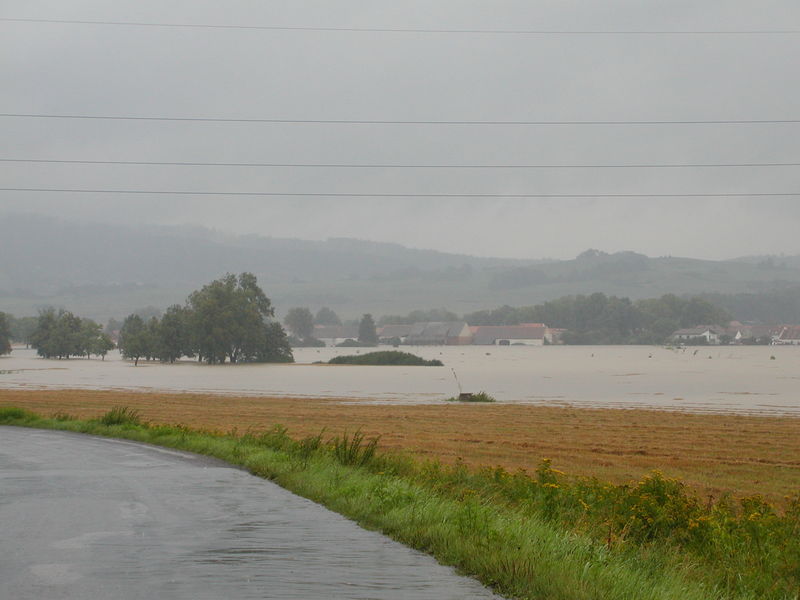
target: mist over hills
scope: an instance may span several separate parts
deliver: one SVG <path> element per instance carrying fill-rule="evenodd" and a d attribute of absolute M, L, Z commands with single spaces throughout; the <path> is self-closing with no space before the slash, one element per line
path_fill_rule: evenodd
<path fill-rule="evenodd" d="M 19 316 L 35 314 L 38 308 L 52 304 L 98 320 L 123 316 L 148 304 L 163 308 L 172 303 L 182 303 L 189 292 L 228 272 L 252 271 L 281 315 L 291 306 L 330 307 L 346 318 L 369 311 L 376 314 L 403 313 L 419 308 L 445 307 L 460 314 L 501 305 L 529 305 L 569 294 L 602 292 L 636 299 L 664 294 L 759 293 L 800 288 L 800 257 L 748 257 L 727 262 L 671 257 L 652 258 L 633 252 L 607 253 L 590 249 L 572 260 L 527 260 L 479 257 L 408 248 L 401 245 L 340 238 L 323 241 L 231 235 L 196 227 L 169 227 L 87 224 L 30 215 L 0 215 L 2 258 L 0 266 L 0 309 Z"/>

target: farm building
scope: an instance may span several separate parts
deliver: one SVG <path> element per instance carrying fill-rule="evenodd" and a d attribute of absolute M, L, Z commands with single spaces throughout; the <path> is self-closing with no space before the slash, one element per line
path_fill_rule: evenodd
<path fill-rule="evenodd" d="M 719 344 L 720 338 L 726 331 L 716 326 L 697 326 L 697 327 L 681 329 L 676 331 L 672 334 L 671 339 L 677 342 L 697 342 L 703 340 L 708 344 L 712 345 Z"/>
<path fill-rule="evenodd" d="M 534 323 L 509 326 L 477 326 L 471 327 L 473 338 L 473 343 L 477 345 L 544 345 L 547 334 L 547 328 L 544 324 Z"/>
<path fill-rule="evenodd" d="M 453 322 L 437 322 L 415 323 L 406 337 L 404 343 L 411 345 L 467 345 L 472 343 L 472 334 L 467 323 L 463 321 L 455 321 Z"/>

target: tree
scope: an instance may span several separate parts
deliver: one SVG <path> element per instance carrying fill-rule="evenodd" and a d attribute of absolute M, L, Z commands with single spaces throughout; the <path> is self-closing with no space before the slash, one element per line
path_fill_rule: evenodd
<path fill-rule="evenodd" d="M 310 310 L 305 307 L 294 307 L 289 309 L 288 313 L 284 319 L 284 322 L 291 332 L 298 338 L 302 340 L 306 339 L 312 336 L 314 327 L 314 318 Z"/>
<path fill-rule="evenodd" d="M 123 323 L 112 317 L 108 321 L 105 327 L 104 331 L 108 334 L 112 334 L 120 331 Z"/>
<path fill-rule="evenodd" d="M 148 352 L 148 334 L 146 326 L 141 317 L 135 313 L 127 317 L 124 321 L 120 331 L 119 344 L 120 349 L 124 358 L 134 360 L 134 365 L 138 366 L 138 360 Z"/>
<path fill-rule="evenodd" d="M 109 335 L 101 332 L 99 336 L 92 340 L 89 350 L 92 354 L 99 356 L 104 360 L 105 356 L 109 350 L 113 349 L 115 346 Z"/>
<path fill-rule="evenodd" d="M 358 341 L 363 344 L 376 345 L 378 340 L 375 323 L 371 314 L 364 314 L 359 325 L 358 336 Z"/>
<path fill-rule="evenodd" d="M 262 360 L 282 344 L 282 339 L 272 339 L 282 329 L 271 321 L 274 313 L 271 303 L 257 283 L 256 277 L 250 273 L 243 273 L 237 276 L 229 274 L 204 286 L 201 290 L 192 293 L 188 300 L 190 334 L 193 348 L 199 359 L 211 364 L 225 362 L 226 358 L 232 363 L 258 361 Z"/>
<path fill-rule="evenodd" d="M 57 317 L 54 308 L 48 308 L 40 311 L 37 321 L 37 325 L 31 336 L 31 343 L 33 347 L 37 349 L 37 354 L 42 357 L 47 358 L 55 357 L 56 353 L 54 334 L 57 322 Z"/>
<path fill-rule="evenodd" d="M 0 355 L 10 353 L 11 349 L 10 339 L 11 337 L 11 329 L 9 320 L 5 313 L 0 312 Z"/>
<path fill-rule="evenodd" d="M 290 363 L 294 361 L 291 348 L 285 331 L 278 322 L 270 322 L 265 324 L 262 330 L 263 334 L 254 354 L 248 357 L 249 362 L 279 362 Z"/>
<path fill-rule="evenodd" d="M 182 356 L 193 356 L 189 328 L 189 322 L 190 314 L 188 309 L 179 305 L 172 305 L 166 311 L 161 319 L 157 336 L 158 358 L 163 361 L 173 363 Z"/>
<path fill-rule="evenodd" d="M 90 319 L 81 319 L 80 338 L 80 346 L 81 354 L 85 354 L 88 358 L 97 344 L 96 343 L 102 334 L 103 335 L 101 326 Z"/>
<path fill-rule="evenodd" d="M 29 346 L 31 343 L 32 335 L 37 326 L 38 318 L 29 316 L 28 317 L 14 318 L 7 314 L 7 318 L 9 317 L 11 336 L 10 336 L 13 341 L 24 343 Z"/>
<path fill-rule="evenodd" d="M 145 351 L 144 356 L 149 361 L 161 357 L 162 353 L 161 340 L 160 322 L 158 317 L 152 316 L 145 325 Z"/>
<path fill-rule="evenodd" d="M 57 314 L 53 308 L 42 310 L 37 321 L 37 326 L 31 336 L 31 343 L 37 350 L 37 354 L 45 358 L 68 358 L 72 355 L 82 355 L 86 353 L 83 348 L 82 319 L 69 312 L 60 310 Z"/>
<path fill-rule="evenodd" d="M 314 319 L 314 323 L 318 325 L 341 325 L 342 323 L 338 315 L 331 309 L 327 307 L 323 307 L 318 310 Z"/>

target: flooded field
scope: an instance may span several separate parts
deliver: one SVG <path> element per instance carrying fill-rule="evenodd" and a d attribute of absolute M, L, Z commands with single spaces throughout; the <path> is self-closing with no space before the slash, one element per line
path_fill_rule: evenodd
<path fill-rule="evenodd" d="M 725 412 L 800 416 L 800 347 L 707 347 L 680 349 L 640 346 L 469 347 L 410 347 L 405 349 L 426 358 L 442 359 L 446 367 L 416 367 L 332 366 L 311 363 L 360 350 L 331 348 L 295 350 L 295 365 L 233 365 L 207 366 L 189 362 L 172 365 L 141 362 L 137 368 L 114 352 L 103 361 L 96 359 L 45 360 L 37 357 L 32 349 L 16 348 L 11 355 L 0 358 L 0 389 L 119 389 L 139 391 L 170 391 L 263 396 L 294 396 L 350 399 L 359 402 L 415 404 L 438 403 L 459 393 L 457 379 L 464 391 L 485 390 L 501 402 L 592 407 L 645 408 L 707 412 Z"/>

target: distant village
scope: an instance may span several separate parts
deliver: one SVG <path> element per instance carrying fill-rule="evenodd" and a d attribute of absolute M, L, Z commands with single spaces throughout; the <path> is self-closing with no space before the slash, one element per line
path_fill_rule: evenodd
<path fill-rule="evenodd" d="M 387 324 L 376 329 L 379 344 L 396 345 L 520 345 L 537 346 L 560 343 L 563 330 L 550 328 L 541 323 L 527 323 L 511 326 L 470 326 L 466 321 L 452 321 L 450 322 L 422 322 L 411 324 Z M 317 325 L 314 329 L 314 337 L 329 346 L 335 346 L 358 338 L 358 325 L 325 326 Z"/>
<path fill-rule="evenodd" d="M 446 322 L 422 322 L 411 324 L 388 324 L 377 328 L 378 343 L 386 345 L 488 345 L 511 346 L 537 346 L 561 344 L 565 329 L 552 328 L 542 323 L 525 323 L 510 326 L 498 325 L 471 326 L 465 321 Z M 759 344 L 770 345 L 800 345 L 800 325 L 782 325 L 774 326 L 749 324 L 733 321 L 726 327 L 704 325 L 678 330 L 670 336 L 669 341 L 678 344 L 697 345 Z M 328 346 L 334 346 L 358 339 L 358 325 L 315 325 L 313 336 Z"/>
<path fill-rule="evenodd" d="M 755 324 L 745 324 L 733 320 L 727 327 L 711 326 L 700 326 L 676 330 L 671 337 L 672 342 L 689 344 L 698 343 L 703 343 L 711 345 L 748 344 L 779 345 L 800 345 L 800 325 L 779 325 L 775 326 Z"/>

